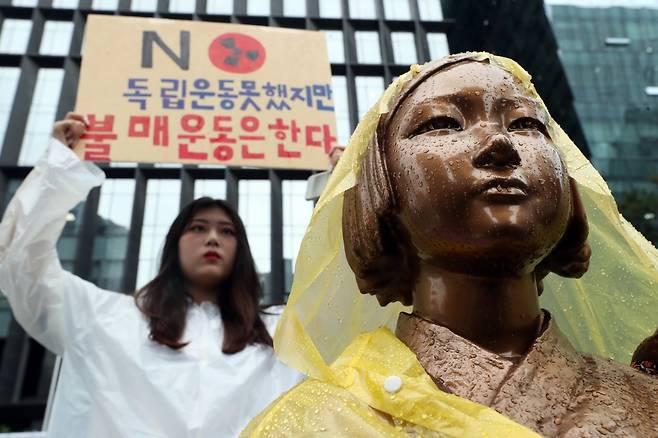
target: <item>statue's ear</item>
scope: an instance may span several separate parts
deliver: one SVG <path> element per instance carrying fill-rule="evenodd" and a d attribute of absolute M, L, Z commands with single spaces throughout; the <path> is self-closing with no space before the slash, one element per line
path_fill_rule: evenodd
<path fill-rule="evenodd" d="M 538 265 L 535 271 L 538 288 L 540 295 L 543 289 L 542 280 L 550 271 L 564 277 L 577 278 L 583 276 L 588 269 L 592 250 L 587 242 L 589 228 L 586 213 L 575 180 L 569 176 L 571 204 L 571 211 L 566 230 L 559 242 L 549 255 Z"/>

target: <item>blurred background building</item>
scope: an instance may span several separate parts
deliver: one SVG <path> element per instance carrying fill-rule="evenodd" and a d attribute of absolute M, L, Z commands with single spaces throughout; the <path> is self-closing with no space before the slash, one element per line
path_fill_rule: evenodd
<path fill-rule="evenodd" d="M 658 0 L 547 0 L 546 11 L 559 47 L 559 55 L 574 96 L 574 105 L 589 147 L 593 164 L 604 177 L 612 189 L 621 212 L 647 238 L 658 246 L 658 120 Z"/>
<path fill-rule="evenodd" d="M 339 143 L 344 144 L 360 118 L 390 82 L 410 65 L 464 50 L 487 50 L 516 59 L 529 70 L 550 111 L 588 157 L 590 153 L 605 175 L 627 181 L 642 173 L 648 181 L 655 171 L 646 157 L 656 156 L 647 139 L 656 142 L 656 116 L 655 63 L 649 62 L 656 38 L 645 9 L 636 16 L 621 8 L 593 10 L 532 0 L 37 0 L 0 0 L 0 213 L 45 148 L 52 123 L 74 107 L 86 19 L 91 13 L 210 21 L 317 30 L 325 34 L 331 66 Z M 211 166 L 137 165 L 116 163 L 104 166 L 108 180 L 71 212 L 58 248 L 63 267 L 103 287 L 128 293 L 145 284 L 155 273 L 159 252 L 167 229 L 182 204 L 202 195 L 224 198 L 237 207 L 245 225 L 265 289 L 264 303 L 283 302 L 289 293 L 296 253 L 313 208 L 304 198 L 308 172 Z M 39 428 L 43 417 L 55 358 L 25 334 L 12 317 L 5 300 L 0 297 L 0 427 L 18 430 Z M 628 157 L 638 171 L 620 165 L 619 157 Z"/>

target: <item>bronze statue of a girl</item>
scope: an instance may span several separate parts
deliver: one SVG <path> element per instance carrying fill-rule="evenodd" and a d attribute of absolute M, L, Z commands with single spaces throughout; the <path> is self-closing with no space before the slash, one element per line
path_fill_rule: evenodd
<path fill-rule="evenodd" d="M 397 301 L 413 306 L 411 313 L 400 313 L 395 335 L 416 357 L 423 370 L 440 391 L 487 406 L 544 437 L 629 436 L 658 436 L 658 380 L 624 365 L 579 353 L 559 330 L 555 321 L 539 304 L 542 280 L 550 271 L 565 277 L 579 277 L 587 272 L 591 251 L 587 243 L 588 223 L 576 184 L 570 177 L 549 130 L 549 114 L 518 77 L 488 60 L 466 55 L 450 57 L 426 66 L 399 90 L 384 113 L 379 116 L 354 185 L 343 196 L 342 231 L 345 254 L 361 292 L 375 295 L 382 306 Z M 383 345 L 391 345 L 390 355 L 407 357 L 394 340 L 375 334 L 337 360 L 347 376 L 337 385 L 330 379 L 305 382 L 285 396 L 251 425 L 250 434 L 257 430 L 301 431 L 301 425 L 276 429 L 287 417 L 303 424 L 306 413 L 298 406 L 315 406 L 317 416 L 307 421 L 319 421 L 322 429 L 340 434 L 345 430 L 385 430 L 384 424 L 395 426 L 382 436 L 441 436 L 442 425 L 431 429 L 425 419 L 442 411 L 421 412 L 432 403 L 414 371 L 406 373 L 407 380 L 390 375 L 383 384 L 390 397 L 375 388 L 388 369 L 372 358 L 388 361 Z M 374 420 L 361 411 L 365 404 L 375 413 Z M 467 435 L 465 427 L 450 437 Z"/>

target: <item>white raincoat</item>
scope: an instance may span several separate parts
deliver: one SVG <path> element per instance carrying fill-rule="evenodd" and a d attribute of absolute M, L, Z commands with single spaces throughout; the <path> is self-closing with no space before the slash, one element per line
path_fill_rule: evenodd
<path fill-rule="evenodd" d="M 28 333 L 51 351 L 64 357 L 48 435 L 55 438 L 154 437 L 190 438 L 237 436 L 244 426 L 273 400 L 298 382 L 302 376 L 278 361 L 271 348 L 253 345 L 236 354 L 228 355 L 221 353 L 222 323 L 217 307 L 207 302 L 190 308 L 183 340 L 191 342 L 178 352 L 149 340 L 149 325 L 131 296 L 103 290 L 62 269 L 55 248 L 69 210 L 86 197 L 89 190 L 104 180 L 104 173 L 91 163 L 81 161 L 67 147 L 52 139 L 47 153 L 25 180 L 10 203 L 0 226 L 0 290 L 7 296 L 15 317 Z M 264 318 L 272 334 L 278 315 Z"/>

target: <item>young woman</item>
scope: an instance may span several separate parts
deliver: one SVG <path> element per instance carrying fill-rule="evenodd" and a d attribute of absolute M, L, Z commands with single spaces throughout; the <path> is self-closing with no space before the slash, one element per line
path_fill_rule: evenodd
<path fill-rule="evenodd" d="M 78 114 L 69 114 L 64 121 L 56 122 L 47 154 L 27 177 L 9 205 L 0 226 L 0 289 L 7 297 L 17 320 L 31 336 L 64 359 L 49 428 L 49 437 L 196 437 L 235 437 L 251 417 L 300 380 L 300 374 L 281 364 L 273 354 L 271 338 L 278 316 L 261 312 L 258 303 L 260 285 L 242 221 L 233 209 L 223 201 L 202 197 L 182 209 L 168 232 L 158 275 L 133 296 L 102 290 L 62 269 L 55 248 L 68 211 L 84 198 L 90 189 L 103 181 L 104 173 L 91 163 L 80 161 L 71 150 L 85 130 L 85 119 Z"/>

